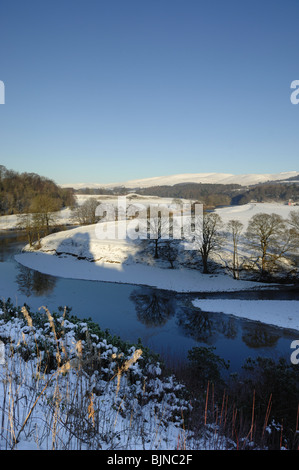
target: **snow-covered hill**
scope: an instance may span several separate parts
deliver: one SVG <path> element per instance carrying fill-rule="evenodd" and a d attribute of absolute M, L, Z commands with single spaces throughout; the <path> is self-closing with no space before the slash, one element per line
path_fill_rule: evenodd
<path fill-rule="evenodd" d="M 267 182 L 268 181 L 276 181 L 283 180 L 299 175 L 299 171 L 289 171 L 272 174 L 246 174 L 236 175 L 228 173 L 190 173 L 165 176 L 159 176 L 150 178 L 131 180 L 125 182 L 111 183 L 85 183 L 63 184 L 62 187 L 71 187 L 78 189 L 87 187 L 92 188 L 112 188 L 116 187 L 141 188 L 163 185 L 172 185 L 185 183 L 234 184 L 239 184 L 244 186 Z"/>
<path fill-rule="evenodd" d="M 193 292 L 232 291 L 260 287 L 260 284 L 252 283 L 246 280 L 242 281 L 237 281 L 225 274 L 220 274 L 211 278 L 203 274 L 197 269 L 190 269 L 186 255 L 182 255 L 182 260 L 179 269 L 167 269 L 170 264 L 166 261 L 154 261 L 149 252 L 142 249 L 142 241 L 132 240 L 129 236 L 124 239 L 113 238 L 113 232 L 111 230 L 112 238 L 99 236 L 96 228 L 102 225 L 81 226 L 70 230 L 53 233 L 41 239 L 41 247 L 38 251 L 29 247 L 24 248 L 23 253 L 16 255 L 15 259 L 21 264 L 46 274 L 63 277 L 135 284 L 141 284 L 179 292 Z M 281 204 L 251 203 L 243 206 L 232 206 L 215 210 L 222 219 L 224 223 L 233 218 L 243 223 L 245 229 L 250 218 L 259 213 L 276 213 L 287 219 L 294 207 Z M 231 242 L 228 241 L 221 254 L 222 259 L 231 260 Z M 246 256 L 247 247 L 239 246 L 239 254 Z"/>

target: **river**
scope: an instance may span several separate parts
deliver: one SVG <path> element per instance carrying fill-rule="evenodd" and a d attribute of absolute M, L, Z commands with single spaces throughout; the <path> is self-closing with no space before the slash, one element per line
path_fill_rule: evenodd
<path fill-rule="evenodd" d="M 289 358 L 291 353 L 290 344 L 295 339 L 299 339 L 299 332 L 284 329 L 238 318 L 234 316 L 215 313 L 202 312 L 191 305 L 192 299 L 201 295 L 180 294 L 147 287 L 104 282 L 67 279 L 43 274 L 20 265 L 14 260 L 14 255 L 20 252 L 26 241 L 24 233 L 8 231 L 0 233 L 0 294 L 2 299 L 10 298 L 15 305 L 28 304 L 32 310 L 36 311 L 43 306 L 47 306 L 51 312 L 58 311 L 58 306 L 72 308 L 71 313 L 82 319 L 89 318 L 98 323 L 102 329 L 109 329 L 112 334 L 119 336 L 125 341 L 136 342 L 140 339 L 142 343 L 157 353 L 170 365 L 184 364 L 188 351 L 195 346 L 211 346 L 215 348 L 215 353 L 230 363 L 229 372 L 238 372 L 248 357 L 254 358 L 258 356 L 277 358 L 281 356 Z M 207 295 L 219 298 L 262 299 L 299 299 L 298 293 L 286 288 L 278 291 L 219 293 L 202 295 L 206 299 Z"/>

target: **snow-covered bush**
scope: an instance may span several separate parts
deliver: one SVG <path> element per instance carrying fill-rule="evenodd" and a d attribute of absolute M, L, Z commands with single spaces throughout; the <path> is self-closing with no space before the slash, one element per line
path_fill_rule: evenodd
<path fill-rule="evenodd" d="M 176 448 L 179 437 L 184 435 L 183 424 L 190 410 L 183 385 L 177 382 L 174 376 L 165 376 L 156 357 L 140 345 L 128 344 L 102 330 L 90 321 L 83 321 L 71 316 L 67 310 L 51 314 L 45 307 L 34 313 L 27 306 L 17 309 L 8 301 L 0 303 L 0 338 L 5 344 L 5 363 L 1 367 L 0 388 L 1 448 L 79 449 L 143 449 Z M 181 442 L 187 443 L 185 435 Z"/>

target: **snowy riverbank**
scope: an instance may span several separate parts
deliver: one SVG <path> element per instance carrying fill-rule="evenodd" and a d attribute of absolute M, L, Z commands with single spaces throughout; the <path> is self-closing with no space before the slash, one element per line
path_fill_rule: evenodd
<path fill-rule="evenodd" d="M 284 300 L 250 300 L 228 299 L 197 299 L 192 302 L 194 306 L 204 311 L 218 313 L 222 313 L 244 318 L 255 321 L 259 321 L 263 323 L 289 329 L 299 330 L 299 302 L 295 300 L 294 301 Z"/>
<path fill-rule="evenodd" d="M 169 269 L 169 262 L 154 259 L 152 250 L 140 240 L 122 239 L 103 239 L 98 237 L 97 224 L 55 233 L 43 238 L 39 250 L 35 250 L 27 245 L 22 253 L 15 256 L 16 261 L 25 266 L 46 274 L 66 278 L 143 285 L 179 292 L 209 292 L 230 291 L 263 288 L 264 284 L 243 280 L 234 280 L 230 274 L 221 273 L 208 275 L 201 272 L 198 268 L 192 269 L 182 262 L 174 269 Z M 180 256 L 185 257 L 189 255 L 182 247 Z"/>
<path fill-rule="evenodd" d="M 69 255 L 64 255 L 58 256 L 46 253 L 36 252 L 29 252 L 20 254 L 15 256 L 16 261 L 29 268 L 34 269 L 45 274 L 67 278 L 86 280 L 102 281 L 120 283 L 140 285 L 144 285 L 177 292 L 211 292 L 234 291 L 264 288 L 260 283 L 247 281 L 236 281 L 229 276 L 224 274 L 204 275 L 199 271 L 192 269 L 170 269 L 138 264 L 125 265 L 109 263 L 93 262 L 85 260 L 79 260 Z"/>

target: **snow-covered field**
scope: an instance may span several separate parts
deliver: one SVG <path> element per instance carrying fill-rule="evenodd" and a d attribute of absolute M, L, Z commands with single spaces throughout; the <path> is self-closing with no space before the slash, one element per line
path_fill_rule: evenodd
<path fill-rule="evenodd" d="M 196 292 L 229 291 L 262 287 L 258 282 L 237 281 L 224 274 L 204 275 L 197 269 L 192 269 L 181 266 L 177 269 L 169 269 L 169 263 L 158 262 L 151 257 L 148 251 L 144 253 L 141 240 L 132 240 L 128 237 L 124 239 L 102 239 L 98 237 L 97 227 L 101 227 L 101 223 L 93 225 L 84 226 L 65 231 L 52 234 L 42 239 L 40 250 L 31 249 L 27 246 L 24 253 L 16 255 L 15 258 L 19 263 L 44 273 L 61 277 L 145 285 L 180 292 Z"/>
<path fill-rule="evenodd" d="M 17 256 L 17 260 L 23 264 L 46 273 L 66 277 L 143 284 L 179 291 L 201 291 L 234 289 L 234 286 L 239 289 L 246 287 L 252 287 L 256 284 L 237 282 L 225 276 L 218 276 L 215 283 L 215 277 L 202 276 L 199 272 L 188 269 L 173 270 L 157 268 L 140 249 L 140 242 L 132 241 L 128 236 L 125 240 L 119 239 L 100 239 L 97 231 L 100 224 L 95 225 L 84 226 L 52 234 L 44 238 L 40 249 L 31 253 L 25 253 Z M 271 203 L 252 203 L 241 206 L 234 206 L 215 210 L 226 224 L 232 218 L 240 220 L 244 225 L 244 230 L 251 216 L 261 212 L 270 213 L 274 212 L 285 218 L 289 216 L 290 211 L 299 209 L 287 205 Z M 155 198 L 138 198 L 137 201 L 142 201 L 148 204 L 159 202 L 171 203 L 171 200 Z M 91 196 L 80 196 L 77 201 L 81 204 Z M 106 202 L 117 204 L 117 199 L 108 197 Z M 64 216 L 70 216 L 66 209 Z M 227 247 L 229 253 L 229 241 Z"/>
<path fill-rule="evenodd" d="M 221 208 L 215 209 L 215 212 L 220 215 L 224 223 L 227 223 L 230 219 L 234 219 L 238 220 L 244 224 L 245 230 L 250 218 L 259 213 L 265 213 L 269 214 L 274 213 L 281 216 L 282 218 L 287 219 L 291 211 L 299 211 L 299 207 L 285 204 L 275 203 L 260 203 L 252 202 L 244 205 L 232 206 Z"/>
<path fill-rule="evenodd" d="M 288 217 L 290 211 L 299 210 L 298 206 L 289 206 L 285 204 L 275 203 L 258 203 L 252 202 L 244 205 L 232 206 L 216 209 L 215 212 L 219 214 L 225 223 L 232 219 L 238 219 L 246 226 L 250 218 L 254 215 L 261 212 L 269 214 L 273 212 L 280 215 L 284 218 Z M 174 198 L 162 198 L 154 196 L 144 196 L 136 194 L 132 194 L 127 196 L 126 197 L 126 201 L 127 207 L 132 204 L 143 204 L 145 207 L 153 204 L 165 204 L 170 205 L 174 203 Z M 116 207 L 118 204 L 118 196 L 96 195 L 76 195 L 76 200 L 79 205 L 81 205 L 89 199 L 94 199 L 103 203 L 112 205 Z M 20 219 L 17 215 L 8 215 L 6 216 L 0 216 L 0 230 L 10 230 L 17 229 Z M 66 208 L 57 212 L 55 222 L 59 225 L 70 225 L 74 224 L 74 219 L 72 212 L 69 208 Z M 190 200 L 180 199 L 180 203 L 190 203 Z"/>
<path fill-rule="evenodd" d="M 145 196 L 131 193 L 133 194 L 126 196 L 127 207 L 132 204 L 142 204 L 146 206 L 153 204 L 173 204 L 173 198 L 162 198 L 154 196 Z M 77 204 L 80 206 L 89 199 L 94 199 L 103 203 L 113 205 L 115 208 L 118 204 L 118 196 L 100 195 L 81 195 L 79 194 L 75 196 Z M 70 208 L 65 208 L 55 213 L 54 223 L 58 225 L 76 225 L 76 222 Z M 14 230 L 20 227 L 21 218 L 17 215 L 7 215 L 5 216 L 0 216 L 0 230 Z M 181 198 L 180 203 L 188 203 L 191 201 L 182 199 Z"/>
<path fill-rule="evenodd" d="M 3 230 L 17 230 L 18 228 L 22 229 L 22 224 L 20 224 L 21 220 L 19 216 L 14 214 L 15 215 L 10 215 L 0 216 L 0 231 Z M 73 220 L 70 208 L 66 208 L 57 212 L 55 215 L 55 223 L 57 223 L 57 225 L 73 224 Z"/>
<path fill-rule="evenodd" d="M 226 275 L 204 276 L 198 270 L 183 268 L 171 270 L 154 262 L 141 249 L 140 241 L 132 241 L 128 236 L 125 240 L 117 239 L 100 239 L 97 230 L 100 224 L 95 225 L 84 226 L 61 232 L 52 234 L 44 238 L 40 250 L 24 253 L 16 256 L 17 261 L 27 266 L 45 273 L 65 277 L 137 284 L 142 284 L 182 292 L 239 290 L 249 288 L 256 287 L 256 283 L 237 281 Z M 263 204 L 251 203 L 243 206 L 232 207 L 217 209 L 216 211 L 225 223 L 232 218 L 240 219 L 245 229 L 249 219 L 258 212 L 277 213 L 286 218 L 294 207 L 280 204 Z M 228 240 L 225 256 L 230 256 L 230 244 Z M 81 203 L 89 196 L 82 196 L 79 201 Z M 146 198 L 147 203 L 157 200 Z"/>

